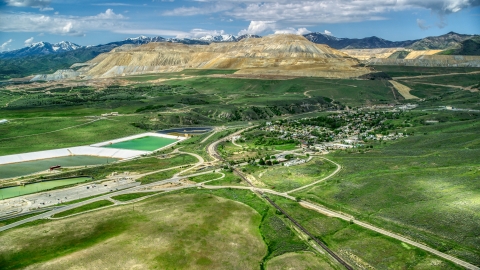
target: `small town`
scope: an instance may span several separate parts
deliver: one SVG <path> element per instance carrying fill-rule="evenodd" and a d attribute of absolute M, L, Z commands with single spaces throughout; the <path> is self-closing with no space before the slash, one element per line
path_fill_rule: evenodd
<path fill-rule="evenodd" d="M 298 120 L 280 120 L 273 122 L 266 122 L 265 126 L 260 127 L 263 130 L 278 135 L 278 139 L 298 141 L 304 149 L 316 151 L 325 151 L 339 149 L 347 149 L 362 146 L 367 142 L 372 141 L 380 141 L 395 140 L 409 135 L 405 132 L 394 131 L 396 128 L 408 126 L 408 124 L 394 125 L 391 120 L 399 119 L 402 112 L 386 112 L 382 111 L 366 112 L 360 111 L 350 111 L 324 117 L 310 118 L 306 118 Z"/>

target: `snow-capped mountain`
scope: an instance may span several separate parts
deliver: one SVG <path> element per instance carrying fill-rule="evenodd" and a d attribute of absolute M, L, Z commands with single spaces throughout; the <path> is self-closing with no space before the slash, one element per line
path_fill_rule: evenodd
<path fill-rule="evenodd" d="M 198 38 L 200 40 L 210 42 L 233 42 L 237 41 L 236 37 L 232 35 L 219 35 L 215 36 L 211 35 L 206 35 L 206 36 Z"/>
<path fill-rule="evenodd" d="M 56 52 L 62 52 L 75 50 L 84 47 L 68 41 L 61 41 L 61 42 L 53 44 L 52 45 L 52 49 Z"/>
<path fill-rule="evenodd" d="M 260 38 L 262 37 L 258 35 L 248 34 L 243 34 L 245 35 L 241 35 L 236 37 L 237 41 L 239 41 L 243 39 L 250 38 Z"/>
<path fill-rule="evenodd" d="M 343 38 L 338 38 L 334 36 L 323 33 L 317 32 L 312 32 L 314 33 L 310 33 L 303 36 L 314 43 L 318 43 L 325 44 L 325 42 L 332 41 L 338 41 L 342 39 Z"/>
<path fill-rule="evenodd" d="M 29 56 L 40 55 L 45 55 L 66 52 L 76 50 L 84 47 L 67 41 L 63 41 L 61 42 L 52 44 L 48 42 L 41 42 L 33 43 L 26 47 L 16 50 L 4 52 L 0 53 L 0 58 L 13 58 Z"/>

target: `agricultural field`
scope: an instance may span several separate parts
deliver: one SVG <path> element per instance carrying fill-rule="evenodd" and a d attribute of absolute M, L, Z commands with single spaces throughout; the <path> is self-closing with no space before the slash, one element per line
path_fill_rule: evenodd
<path fill-rule="evenodd" d="M 480 140 L 478 136 L 480 114 L 476 113 L 429 113 L 411 121 L 419 123 L 426 119 L 438 119 L 439 123 L 432 125 L 416 125 L 412 130 L 415 135 L 401 140 L 374 144 L 373 150 L 364 152 L 342 151 L 331 153 L 328 157 L 342 165 L 344 169 L 339 175 L 314 187 L 302 191 L 295 195 L 353 215 L 360 219 L 413 238 L 425 243 L 434 248 L 475 264 L 480 264 L 479 242 L 480 220 L 478 201 L 480 194 L 480 186 L 477 180 L 480 174 Z"/>

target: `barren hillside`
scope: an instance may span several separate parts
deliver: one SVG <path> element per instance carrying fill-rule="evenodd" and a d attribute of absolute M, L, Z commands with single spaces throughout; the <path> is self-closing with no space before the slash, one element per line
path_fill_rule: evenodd
<path fill-rule="evenodd" d="M 151 43 L 137 47 L 117 49 L 101 55 L 90 61 L 90 66 L 82 70 L 88 77 L 110 77 L 149 73 L 179 71 L 187 68 L 200 69 L 233 69 L 238 70 L 236 74 L 250 74 L 308 76 L 314 76 L 340 78 L 357 77 L 370 72 L 370 70 L 362 67 L 358 67 L 358 61 L 339 51 L 325 45 L 315 44 L 309 41 L 301 35 L 273 35 L 262 38 L 247 39 L 234 43 L 213 43 L 207 46 L 195 45 L 188 45 L 173 43 Z"/>

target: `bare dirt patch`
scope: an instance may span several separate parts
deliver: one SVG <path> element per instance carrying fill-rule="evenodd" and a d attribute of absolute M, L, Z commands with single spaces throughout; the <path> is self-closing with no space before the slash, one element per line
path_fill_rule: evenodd
<path fill-rule="evenodd" d="M 411 89 L 408 87 L 393 80 L 389 80 L 389 81 L 402 96 L 406 99 L 419 99 L 419 98 L 411 94 L 410 93 Z"/>

